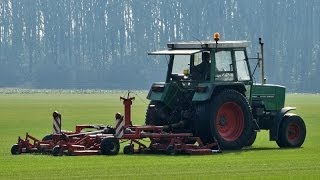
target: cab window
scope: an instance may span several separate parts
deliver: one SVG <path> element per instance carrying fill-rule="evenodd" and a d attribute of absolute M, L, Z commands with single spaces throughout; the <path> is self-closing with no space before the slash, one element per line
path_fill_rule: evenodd
<path fill-rule="evenodd" d="M 193 66 L 191 66 L 191 79 L 194 80 L 209 80 L 210 78 L 210 67 L 211 61 L 210 52 L 208 51 L 202 51 L 202 52 L 194 54 L 193 57 Z"/>
<path fill-rule="evenodd" d="M 176 55 L 175 54 L 174 59 L 172 70 L 172 74 L 183 74 L 184 70 L 189 69 L 190 57 L 190 55 Z"/>
<path fill-rule="evenodd" d="M 237 68 L 237 73 L 239 82 L 240 81 L 249 81 L 250 79 L 250 74 L 248 69 L 247 60 L 246 62 L 245 52 L 243 51 L 235 51 L 235 57 Z"/>
<path fill-rule="evenodd" d="M 232 60 L 231 51 L 220 51 L 215 53 L 216 67 L 215 72 L 215 79 L 218 81 L 233 81 L 234 79 L 234 75 L 233 71 Z"/>

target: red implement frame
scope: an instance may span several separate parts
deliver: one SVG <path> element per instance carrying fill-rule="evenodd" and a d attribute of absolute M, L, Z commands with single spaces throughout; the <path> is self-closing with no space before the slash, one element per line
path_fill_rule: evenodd
<path fill-rule="evenodd" d="M 60 134 L 53 134 L 51 139 L 42 141 L 32 136 L 27 133 L 25 139 L 18 137 L 18 143 L 12 146 L 11 152 L 12 154 L 31 153 L 51 153 L 55 156 L 64 154 L 71 155 L 93 155 L 100 154 L 100 145 L 102 139 L 109 136 L 114 136 L 111 134 L 103 134 L 103 130 L 99 130 L 90 132 L 82 132 L 80 131 L 86 128 L 93 128 L 97 126 L 91 125 L 78 125 L 75 132 L 67 132 Z"/>
<path fill-rule="evenodd" d="M 104 129 L 97 125 L 77 125 L 74 132 L 69 132 L 63 131 L 58 134 L 53 134 L 50 139 L 41 141 L 27 133 L 25 139 L 18 138 L 18 143 L 12 146 L 11 153 L 13 154 L 28 153 L 42 153 L 51 152 L 54 156 L 63 154 L 72 155 L 89 155 L 106 154 L 102 152 L 102 140 L 111 138 L 123 141 L 129 141 L 129 143 L 124 149 L 124 154 L 130 154 L 144 152 L 156 153 L 157 152 L 164 152 L 168 154 L 184 153 L 191 154 L 211 154 L 217 152 L 221 152 L 217 142 L 210 144 L 204 145 L 200 138 L 195 136 L 191 133 L 173 133 L 164 131 L 164 126 L 136 126 L 132 125 L 131 116 L 131 108 L 132 102 L 135 98 L 130 96 L 128 92 L 127 97 L 119 97 L 123 101 L 124 109 L 124 116 L 121 116 L 118 112 L 116 115 L 116 134 L 107 134 Z M 86 128 L 95 128 L 97 131 L 87 132 L 83 132 L 81 131 Z M 147 145 L 140 141 L 148 138 L 151 144 Z M 134 144 L 138 144 L 138 148 L 134 149 Z M 116 153 L 112 152 L 112 154 L 117 154 L 119 150 L 118 148 Z"/>
<path fill-rule="evenodd" d="M 211 144 L 205 145 L 203 143 L 199 137 L 194 137 L 192 133 L 171 133 L 165 132 L 163 126 L 133 126 L 131 119 L 131 107 L 134 97 L 130 97 L 129 92 L 126 98 L 122 97 L 119 98 L 123 101 L 125 114 L 124 115 L 125 122 L 124 129 L 124 135 L 119 139 L 126 140 L 130 140 L 129 151 L 124 149 L 124 153 L 131 154 L 137 152 L 146 152 L 144 151 L 155 152 L 159 151 L 161 152 L 165 152 L 168 154 L 182 153 L 193 154 L 211 154 L 217 152 L 221 152 L 217 142 Z M 150 138 L 150 143 L 148 147 L 143 143 L 139 141 L 145 138 Z M 134 149 L 134 143 L 138 145 L 138 149 Z"/>

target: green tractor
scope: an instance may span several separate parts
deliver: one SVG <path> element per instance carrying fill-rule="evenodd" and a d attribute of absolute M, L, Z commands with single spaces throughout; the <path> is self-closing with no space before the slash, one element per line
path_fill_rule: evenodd
<path fill-rule="evenodd" d="M 303 144 L 306 134 L 306 128 L 303 120 L 300 116 L 288 112 L 296 108 L 290 107 L 284 107 L 285 99 L 285 87 L 277 85 L 267 84 L 264 78 L 263 57 L 263 44 L 259 38 L 261 51 L 257 58 L 248 58 L 247 53 L 248 41 L 219 41 L 219 33 L 214 33 L 214 41 L 196 41 L 172 43 L 167 44 L 168 49 L 149 53 L 149 55 L 162 55 L 168 65 L 167 74 L 165 82 L 153 83 L 147 97 L 150 101 L 146 114 L 145 125 L 158 125 L 165 126 L 167 132 L 190 132 L 197 136 L 199 136 L 204 143 L 211 143 L 217 141 L 222 149 L 240 149 L 246 146 L 250 146 L 254 143 L 257 133 L 261 130 L 269 130 L 269 139 L 276 142 L 280 148 L 293 147 L 299 147 Z M 261 84 L 253 83 L 253 77 L 249 63 L 249 59 L 257 59 L 261 69 Z"/>

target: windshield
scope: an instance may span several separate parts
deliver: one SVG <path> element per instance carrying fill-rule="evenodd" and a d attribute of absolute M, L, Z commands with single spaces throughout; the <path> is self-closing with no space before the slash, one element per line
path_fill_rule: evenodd
<path fill-rule="evenodd" d="M 210 78 L 210 66 L 211 60 L 209 51 L 204 51 L 202 52 L 201 52 L 189 55 L 174 55 L 174 59 L 173 60 L 171 76 L 179 77 L 177 80 L 184 78 L 184 79 L 195 80 L 209 80 Z M 176 78 L 171 78 L 171 80 L 176 80 Z"/>

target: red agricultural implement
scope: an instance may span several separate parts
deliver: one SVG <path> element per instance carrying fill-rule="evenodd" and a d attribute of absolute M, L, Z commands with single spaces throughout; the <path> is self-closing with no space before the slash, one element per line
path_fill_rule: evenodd
<path fill-rule="evenodd" d="M 77 125 L 74 132 L 61 131 L 61 114 L 55 111 L 53 114 L 53 134 L 45 136 L 41 141 L 27 133 L 25 139 L 19 137 L 17 144 L 12 145 L 11 152 L 13 154 L 30 153 L 50 153 L 55 156 L 60 155 L 96 155 L 100 154 L 109 155 L 115 155 L 119 153 L 120 146 L 120 142 L 129 142 L 129 144 L 124 146 L 123 153 L 125 154 L 144 153 L 161 153 L 174 154 L 178 153 L 187 154 L 210 154 L 218 152 L 221 152 L 217 142 L 205 145 L 199 137 L 195 137 L 192 133 L 176 133 L 168 131 L 168 127 L 164 126 L 138 126 L 132 125 L 131 116 L 131 107 L 134 97 L 130 97 L 128 92 L 127 98 L 120 97 L 124 105 L 124 117 L 119 113 L 115 114 L 116 123 L 116 127 L 97 125 Z M 149 139 L 149 145 L 145 145 L 147 144 L 145 139 Z M 94 129 L 94 131 L 84 131 L 87 129 Z"/>

